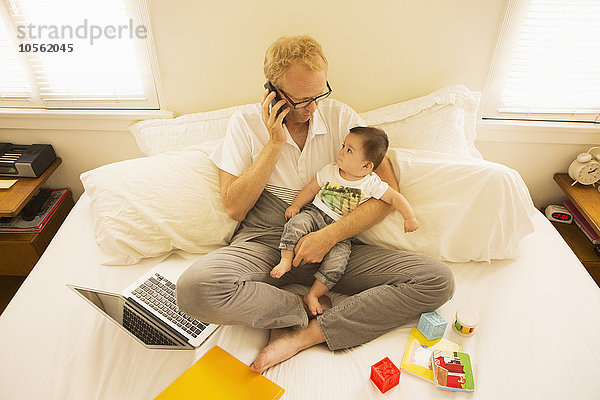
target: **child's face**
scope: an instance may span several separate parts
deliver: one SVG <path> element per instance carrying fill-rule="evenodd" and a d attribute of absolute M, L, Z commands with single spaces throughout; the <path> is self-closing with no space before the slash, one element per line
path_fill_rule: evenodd
<path fill-rule="evenodd" d="M 365 159 L 363 151 L 362 140 L 360 136 L 350 133 L 346 137 L 343 143 L 342 147 L 338 153 L 337 161 L 338 167 L 345 172 L 355 176 L 364 176 L 373 171 L 373 163 Z"/>

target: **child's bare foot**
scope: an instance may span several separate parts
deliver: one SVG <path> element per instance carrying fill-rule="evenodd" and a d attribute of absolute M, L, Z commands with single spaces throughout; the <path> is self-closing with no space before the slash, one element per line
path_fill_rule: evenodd
<path fill-rule="evenodd" d="M 316 315 L 324 313 L 323 312 L 323 308 L 320 303 L 317 297 L 309 293 L 307 293 L 303 298 L 303 302 L 307 305 L 311 313 L 316 316 Z"/>
<path fill-rule="evenodd" d="M 328 296 L 321 296 L 318 302 L 321 304 L 323 312 L 324 311 L 333 307 L 331 301 Z M 314 319 L 319 314 L 313 314 L 313 313 L 306 302 L 304 300 L 304 296 L 300 295 L 299 296 L 301 301 L 309 319 Z"/>
<path fill-rule="evenodd" d="M 279 278 L 282 276 L 291 269 L 292 261 L 292 260 L 285 259 L 281 259 L 280 263 L 274 267 L 270 273 L 270 276 L 274 278 Z"/>

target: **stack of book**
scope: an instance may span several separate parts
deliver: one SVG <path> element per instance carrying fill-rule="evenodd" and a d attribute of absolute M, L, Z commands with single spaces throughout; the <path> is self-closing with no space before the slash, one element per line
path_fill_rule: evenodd
<path fill-rule="evenodd" d="M 566 200 L 562 203 L 573 216 L 573 221 L 594 245 L 600 244 L 600 235 L 597 234 L 592 227 L 574 205 L 571 201 Z"/>
<path fill-rule="evenodd" d="M 444 338 L 429 341 L 418 329 L 413 328 L 401 364 L 401 369 L 404 371 L 433 383 L 437 388 L 454 391 L 473 392 L 475 387 L 470 357 L 467 353 L 461 352 L 462 347 L 458 344 Z"/>
<path fill-rule="evenodd" d="M 23 218 L 23 212 L 12 218 L 0 218 L 0 233 L 36 233 L 41 232 L 65 198 L 67 197 L 69 190 L 67 189 L 59 189 L 55 190 L 51 190 L 49 197 L 40 208 L 38 213 L 33 216 L 33 219 L 27 220 Z"/>

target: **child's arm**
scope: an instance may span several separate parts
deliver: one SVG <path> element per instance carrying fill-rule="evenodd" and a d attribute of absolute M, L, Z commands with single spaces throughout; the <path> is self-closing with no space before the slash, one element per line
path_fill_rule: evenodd
<path fill-rule="evenodd" d="M 406 232 L 411 232 L 417 230 L 419 226 L 419 224 L 410 205 L 404 196 L 395 190 L 390 187 L 385 192 L 380 199 L 385 202 L 394 206 L 402 215 L 405 220 L 404 228 Z"/>
<path fill-rule="evenodd" d="M 290 207 L 287 208 L 285 214 L 286 218 L 288 219 L 299 213 L 300 209 L 314 199 L 315 195 L 319 192 L 320 188 L 315 178 L 300 191 L 293 201 Z"/>

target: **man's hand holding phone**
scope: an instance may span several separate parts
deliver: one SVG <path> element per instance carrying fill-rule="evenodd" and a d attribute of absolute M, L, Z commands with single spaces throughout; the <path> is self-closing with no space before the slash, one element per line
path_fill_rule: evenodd
<path fill-rule="evenodd" d="M 270 135 L 270 139 L 276 143 L 285 143 L 286 137 L 283 127 L 283 121 L 285 117 L 289 112 L 289 107 L 285 107 L 286 101 L 283 99 L 274 102 L 277 95 L 277 91 L 270 91 L 268 87 L 264 92 L 261 104 L 261 117 Z"/>

